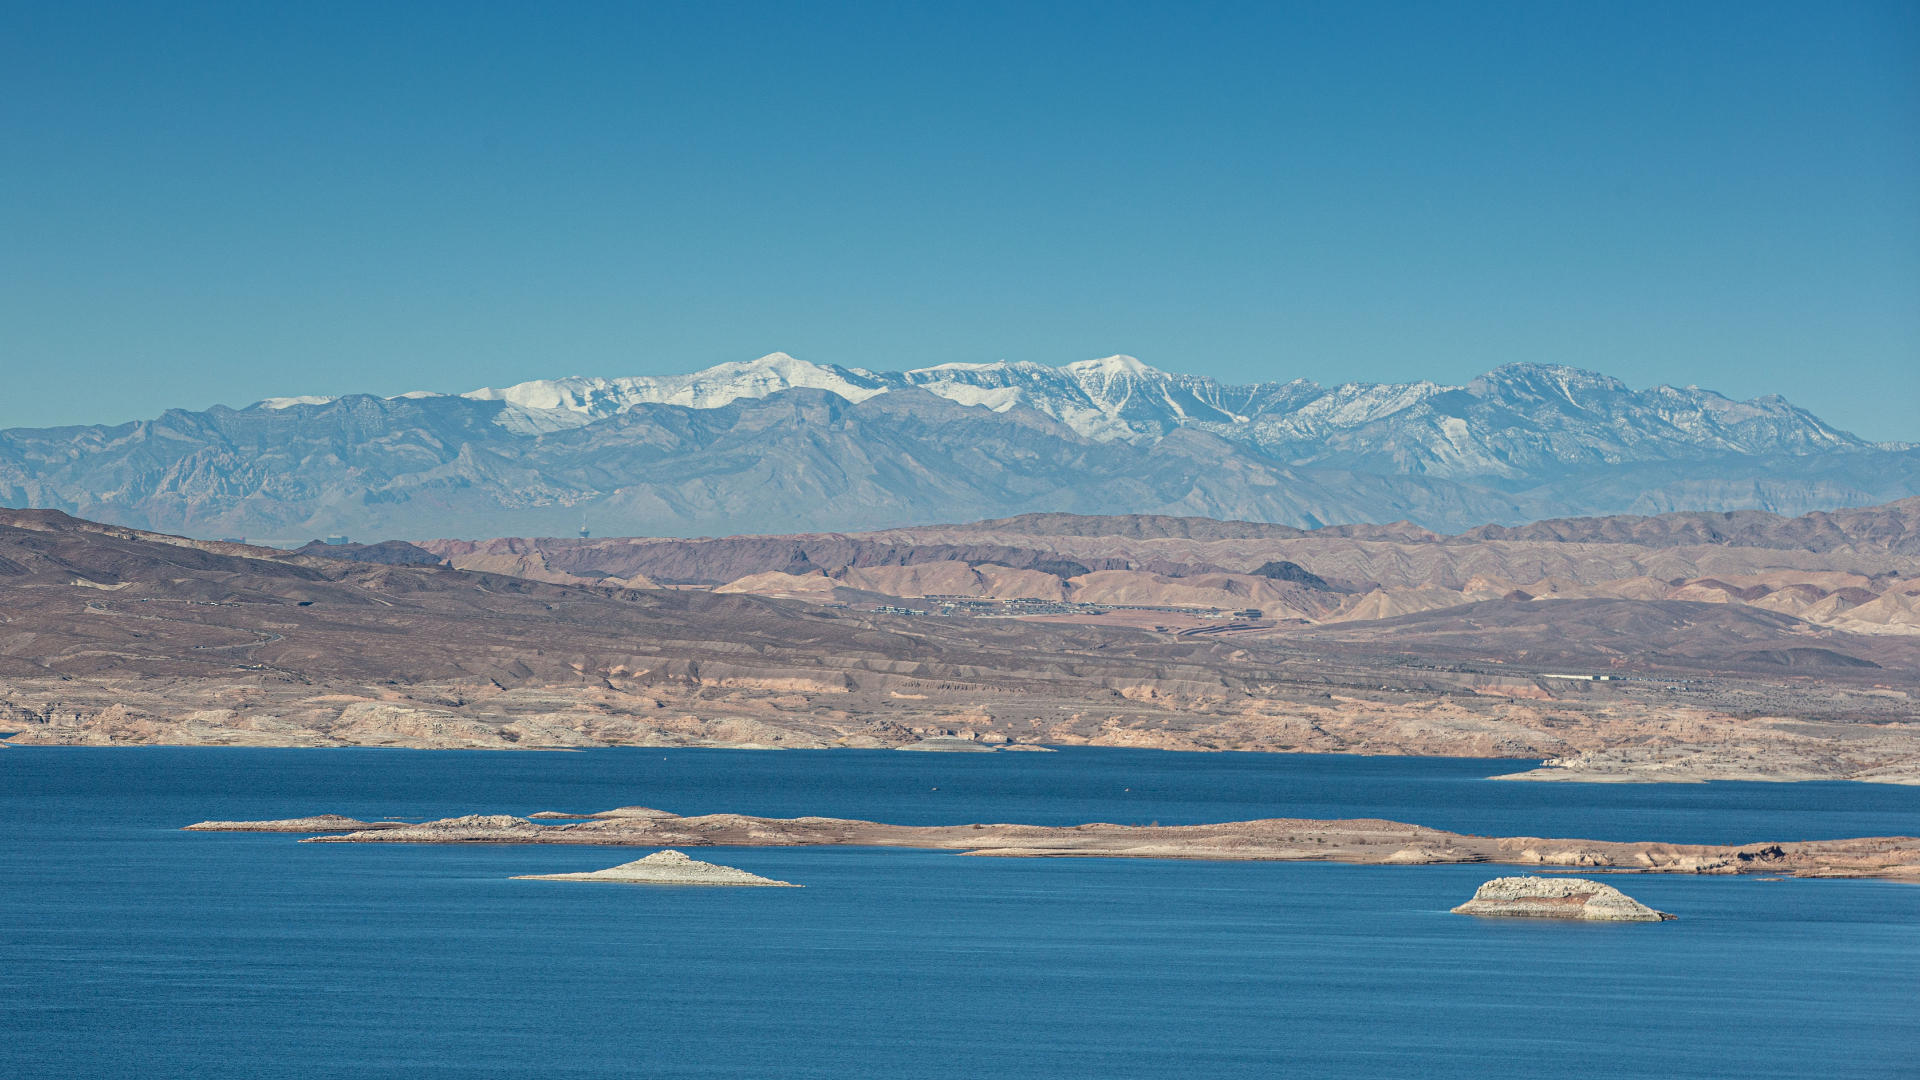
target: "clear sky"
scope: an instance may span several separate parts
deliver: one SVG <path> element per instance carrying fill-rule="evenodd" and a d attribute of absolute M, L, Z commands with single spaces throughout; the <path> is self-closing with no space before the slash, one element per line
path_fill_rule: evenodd
<path fill-rule="evenodd" d="M 1637 386 L 1700 384 L 1742 398 L 1775 391 L 1868 438 L 1920 440 L 1920 11 L 1913 3 L 782 4 L 75 3 L 0 6 L 0 426 L 111 422 L 280 395 L 466 389 L 562 375 L 664 375 L 782 350 L 810 360 L 889 369 L 1000 358 L 1057 364 L 1124 351 L 1158 367 L 1231 380 L 1463 380 L 1500 363 L 1535 360 L 1596 368 Z"/>

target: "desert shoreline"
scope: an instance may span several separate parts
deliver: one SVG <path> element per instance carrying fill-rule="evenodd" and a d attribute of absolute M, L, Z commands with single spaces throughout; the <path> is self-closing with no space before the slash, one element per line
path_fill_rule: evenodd
<path fill-rule="evenodd" d="M 1693 746 L 1634 748 L 1583 754 L 1568 759 L 1487 757 L 1474 753 L 1409 753 L 1397 750 L 1228 749 L 1168 746 L 1025 742 L 1011 745 L 972 744 L 946 735 L 893 746 L 846 743 L 810 746 L 791 746 L 713 741 L 602 744 L 593 746 L 541 745 L 479 746 L 414 742 L 322 743 L 307 741 L 149 741 L 145 742 L 15 741 L 12 733 L 0 731 L 0 750 L 56 747 L 129 749 L 164 746 L 230 749 L 394 750 L 465 750 L 574 753 L 597 749 L 829 750 L 892 750 L 946 752 L 1049 752 L 1064 749 L 1146 749 L 1172 753 L 1250 753 L 1292 756 L 1415 757 L 1480 760 L 1534 767 L 1488 774 L 1486 780 L 1546 783 L 1645 784 L 1698 784 L 1719 782 L 1794 783 L 1838 782 L 1920 786 L 1920 764 L 1897 759 L 1886 766 L 1846 776 L 1808 767 L 1806 762 L 1786 754 L 1776 761 L 1757 760 L 1741 746 Z"/>
<path fill-rule="evenodd" d="M 865 749 L 971 752 L 1046 751 L 1079 746 L 1197 752 L 1240 752 L 1472 758 L 1512 762 L 1489 776 L 1522 781 L 1647 783 L 1852 781 L 1920 785 L 1920 725 L 1902 717 L 1821 721 L 1793 715 L 1740 716 L 1683 702 L 1637 701 L 1613 692 L 1590 701 L 1300 687 L 1284 696 L 1182 694 L 1166 680 L 1140 684 L 1138 692 L 957 694 L 934 687 L 835 691 L 755 686 L 497 686 L 443 683 L 406 686 L 96 679 L 0 681 L 0 746 L 180 746 L 451 749 L 540 751 L 600 748 Z"/>

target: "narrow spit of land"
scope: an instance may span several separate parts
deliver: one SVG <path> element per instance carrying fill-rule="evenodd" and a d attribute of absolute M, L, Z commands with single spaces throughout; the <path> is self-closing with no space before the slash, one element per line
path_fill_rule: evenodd
<path fill-rule="evenodd" d="M 643 807 L 625 807 L 588 816 L 545 812 L 524 818 L 502 815 L 471 815 L 423 823 L 365 822 L 332 815 L 275 821 L 203 822 L 185 827 L 197 831 L 274 831 L 311 834 L 304 842 L 561 844 L 658 847 L 854 845 L 947 849 L 973 855 L 1011 857 L 1114 857 L 1229 860 L 1285 860 L 1407 865 L 1477 863 L 1576 868 L 1584 872 L 1771 873 L 1802 877 L 1891 878 L 1920 882 L 1920 837 L 1886 837 L 1721 846 L 1465 835 L 1380 819 L 1275 819 L 1191 826 L 1131 826 L 1097 823 L 1068 827 L 997 824 L 921 827 L 822 817 L 783 819 L 724 814 L 684 817 Z"/>

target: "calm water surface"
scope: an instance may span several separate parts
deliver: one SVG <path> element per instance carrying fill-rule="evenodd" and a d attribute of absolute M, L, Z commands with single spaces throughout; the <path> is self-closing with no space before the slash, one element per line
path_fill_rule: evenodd
<path fill-rule="evenodd" d="M 1920 1046 L 1920 888 L 1892 884 L 1650 876 L 1614 879 L 1637 898 L 1682 917 L 1659 925 L 1598 926 L 1469 919 L 1445 913 L 1496 871 L 1487 868 L 972 858 L 939 852 L 862 849 L 701 849 L 698 856 L 809 886 L 803 890 L 705 890 L 507 880 L 513 874 L 602 869 L 642 851 L 523 847 L 300 845 L 291 836 L 179 833 L 192 820 L 336 813 L 413 818 L 643 804 L 682 813 L 827 814 L 903 823 L 1220 821 L 1273 816 L 1384 817 L 1466 832 L 1723 843 L 1920 832 L 1920 790 L 1868 785 L 1576 785 L 1487 782 L 1517 762 L 1094 750 L 998 755 L 613 750 L 568 754 L 153 748 L 0 750 L 0 801 L 12 826 L 0 842 L 0 996 L 10 1024 L 0 1070 L 17 1077 L 1479 1077 L 1522 1068 L 1573 1077 L 1914 1077 Z"/>

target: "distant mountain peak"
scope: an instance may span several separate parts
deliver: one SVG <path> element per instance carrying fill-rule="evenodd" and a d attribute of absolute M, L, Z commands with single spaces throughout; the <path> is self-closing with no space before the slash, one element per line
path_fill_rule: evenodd
<path fill-rule="evenodd" d="M 749 361 L 725 363 L 686 375 L 655 377 L 592 378 L 582 377 L 530 381 L 503 388 L 484 388 L 460 395 L 468 399 L 507 402 L 510 407 L 497 422 L 511 429 L 552 430 L 553 413 L 568 412 L 589 421 L 624 412 L 639 404 L 673 404 L 699 409 L 720 408 L 742 398 L 762 398 L 788 389 L 805 388 L 828 390 L 855 403 L 889 389 L 867 372 L 812 363 L 779 351 Z"/>
<path fill-rule="evenodd" d="M 1131 356 L 1117 354 L 1108 357 L 1070 363 L 1060 369 L 1077 375 L 1106 377 L 1127 376 L 1138 378 L 1164 377 L 1165 373 L 1149 366 Z"/>
<path fill-rule="evenodd" d="M 1577 402 L 1582 394 L 1631 394 L 1629 387 L 1619 379 L 1591 370 L 1562 365 L 1531 363 L 1514 363 L 1499 366 L 1471 381 L 1464 389 L 1482 398 L 1502 394 L 1527 393 Z"/>
<path fill-rule="evenodd" d="M 329 404 L 339 399 L 329 396 L 304 395 L 300 396 L 267 398 L 253 404 L 250 408 L 260 408 L 270 410 L 279 410 L 302 405 L 322 405 Z"/>

